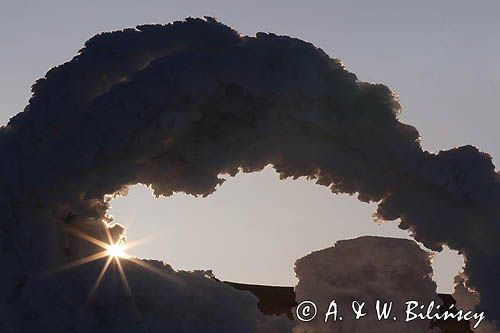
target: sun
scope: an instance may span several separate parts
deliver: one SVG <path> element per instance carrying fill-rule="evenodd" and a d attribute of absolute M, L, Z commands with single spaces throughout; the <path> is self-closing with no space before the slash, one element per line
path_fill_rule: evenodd
<path fill-rule="evenodd" d="M 111 244 L 113 245 L 108 245 L 106 251 L 108 256 L 120 258 L 124 258 L 125 259 L 129 257 L 129 255 L 125 252 L 126 248 L 126 246 L 122 244 Z"/>
<path fill-rule="evenodd" d="M 140 240 L 126 243 L 122 234 L 118 240 L 114 241 L 107 225 L 103 223 L 104 230 L 108 240 L 108 242 L 93 237 L 79 230 L 69 226 L 65 226 L 65 230 L 74 235 L 96 245 L 103 250 L 72 262 L 70 262 L 55 269 L 54 272 L 79 266 L 103 258 L 107 258 L 105 263 L 96 281 L 91 290 L 87 299 L 87 303 L 88 303 L 97 289 L 108 269 L 112 263 L 116 264 L 123 284 L 128 295 L 132 298 L 132 293 L 122 265 L 121 260 L 135 262 L 134 256 L 129 255 L 125 251 L 143 242 Z"/>
<path fill-rule="evenodd" d="M 102 223 L 108 242 L 93 237 L 75 228 L 68 226 L 64 228 L 67 232 L 85 240 L 101 248 L 103 250 L 93 254 L 65 264 L 47 272 L 52 273 L 63 270 L 72 268 L 104 258 L 106 258 L 105 263 L 100 273 L 87 298 L 87 304 L 99 286 L 103 278 L 111 264 L 115 263 L 120 275 L 124 287 L 128 296 L 133 298 L 131 289 L 123 267 L 121 261 L 122 260 L 136 264 L 150 271 L 170 279 L 170 276 L 160 269 L 124 252 L 148 240 L 146 239 L 138 240 L 131 242 L 125 242 L 124 237 L 120 237 L 117 241 L 113 241 L 108 225 L 104 223 Z"/>

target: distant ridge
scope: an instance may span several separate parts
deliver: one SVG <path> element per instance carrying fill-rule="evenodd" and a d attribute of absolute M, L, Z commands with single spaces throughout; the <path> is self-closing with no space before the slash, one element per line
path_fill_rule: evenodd
<path fill-rule="evenodd" d="M 258 308 L 263 314 L 270 315 L 278 315 L 285 314 L 291 321 L 293 318 L 292 309 L 296 305 L 294 288 L 292 287 L 257 285 L 246 284 L 224 281 L 224 283 L 230 285 L 236 289 L 250 292 L 259 299 Z M 442 333 L 474 333 L 470 328 L 470 323 L 467 321 L 463 321 L 459 322 L 455 320 L 440 320 L 429 323 L 430 327 L 439 327 Z M 443 300 L 444 304 L 443 308 L 449 308 L 449 306 L 456 303 L 453 297 L 449 294 L 437 294 Z"/>

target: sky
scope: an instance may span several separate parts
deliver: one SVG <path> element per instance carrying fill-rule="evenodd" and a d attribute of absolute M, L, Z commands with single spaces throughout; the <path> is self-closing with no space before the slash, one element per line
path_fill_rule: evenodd
<path fill-rule="evenodd" d="M 244 34 L 252 35 L 259 31 L 290 35 L 311 42 L 333 57 L 340 58 L 349 70 L 357 74 L 359 79 L 386 84 L 400 95 L 403 108 L 401 120 L 418 127 L 425 150 L 436 151 L 466 144 L 474 144 L 498 161 L 500 150 L 496 127 L 500 119 L 496 98 L 500 87 L 500 46 L 497 41 L 500 32 L 499 1 L 452 1 L 403 3 L 399 1 L 167 1 L 98 1 L 74 2 L 67 1 L 23 2 L 1 0 L 0 5 L 0 73 L 0 124 L 4 124 L 28 103 L 31 84 L 51 67 L 70 60 L 89 38 L 96 33 L 148 23 L 165 23 L 191 16 L 213 16 Z M 127 197 L 113 201 L 111 213 L 117 222 L 130 226 L 127 230 L 129 240 L 150 236 L 156 237 L 130 252 L 139 256 L 164 260 L 179 269 L 212 269 L 220 279 L 242 282 L 284 285 L 294 285 L 293 261 L 313 251 L 331 246 L 338 240 L 365 235 L 407 236 L 393 221 L 379 226 L 371 220 L 374 207 L 347 196 L 334 196 L 326 189 L 305 180 L 280 181 L 270 167 L 260 173 L 240 175 L 229 180 L 214 194 L 204 199 L 178 194 L 168 198 L 154 199 L 148 189 L 135 185 Z M 451 279 L 461 264 L 456 255 L 447 253 L 437 257 L 434 267 L 440 291 L 451 292 Z"/>

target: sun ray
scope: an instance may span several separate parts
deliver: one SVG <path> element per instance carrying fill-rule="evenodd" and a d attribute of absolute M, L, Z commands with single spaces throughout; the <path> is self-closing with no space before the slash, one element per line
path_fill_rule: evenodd
<path fill-rule="evenodd" d="M 111 245 L 84 233 L 72 227 L 66 226 L 65 229 L 69 232 L 73 234 L 98 246 L 104 249 L 106 249 Z"/>
<path fill-rule="evenodd" d="M 52 274 L 58 272 L 76 267 L 108 256 L 108 255 L 107 251 L 102 251 L 85 257 L 74 261 L 63 265 L 54 269 L 50 270 L 44 274 Z"/>
<path fill-rule="evenodd" d="M 72 227 L 66 226 L 65 229 L 70 233 L 76 236 L 102 248 L 104 250 L 69 263 L 55 269 L 54 272 L 76 267 L 102 258 L 108 257 L 88 295 L 86 302 L 88 304 L 97 290 L 110 266 L 114 260 L 116 264 L 120 275 L 120 277 L 127 295 L 131 298 L 132 302 L 135 303 L 130 285 L 122 265 L 121 260 L 129 260 L 145 269 L 161 276 L 171 281 L 179 284 L 180 282 L 175 279 L 169 274 L 162 270 L 144 261 L 129 255 L 126 250 L 158 237 L 158 235 L 139 239 L 128 243 L 124 242 L 124 238 L 120 237 L 115 243 L 109 229 L 106 225 L 103 225 L 109 244 Z"/>
<path fill-rule="evenodd" d="M 119 258 L 117 257 L 115 257 L 115 261 L 117 265 L 120 275 L 121 279 L 128 296 L 132 297 L 132 292 L 129 284 L 125 274 Z"/>
<path fill-rule="evenodd" d="M 104 229 L 108 239 L 109 244 L 113 244 L 113 240 L 110 232 L 108 227 L 107 226 L 103 224 Z"/>
<path fill-rule="evenodd" d="M 124 250 L 128 250 L 129 249 L 153 240 L 161 236 L 157 235 L 153 235 L 155 236 L 150 236 L 142 238 L 128 242 L 124 243 L 123 246 Z"/>
<path fill-rule="evenodd" d="M 86 301 L 86 304 L 88 304 L 96 291 L 110 265 L 113 258 L 112 256 L 108 256 L 107 260 L 100 273 L 89 294 Z"/>
<path fill-rule="evenodd" d="M 144 261 L 137 258 L 131 257 L 128 260 L 150 271 L 163 277 L 175 283 L 180 284 L 180 281 L 178 281 L 164 271 Z"/>

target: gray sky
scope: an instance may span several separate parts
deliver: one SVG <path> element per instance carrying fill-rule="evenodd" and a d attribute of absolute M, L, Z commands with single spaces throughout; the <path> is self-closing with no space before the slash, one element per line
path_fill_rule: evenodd
<path fill-rule="evenodd" d="M 402 120 L 416 126 L 422 135 L 424 148 L 435 151 L 465 144 L 473 144 L 490 153 L 496 161 L 500 156 L 500 145 L 495 128 L 500 120 L 496 98 L 500 88 L 500 19 L 500 2 L 496 1 L 406 1 L 179 1 L 58 1 L 30 2 L 0 0 L 0 74 L 0 123 L 4 124 L 27 104 L 31 84 L 51 67 L 69 60 L 90 36 L 98 32 L 119 29 L 145 23 L 166 23 L 189 16 L 212 15 L 244 34 L 267 31 L 294 36 L 314 43 L 330 55 L 341 59 L 361 80 L 385 83 L 400 95 L 403 108 Z M 306 181 L 279 181 L 271 168 L 257 174 L 240 175 L 230 180 L 212 196 L 201 200 L 182 195 L 154 200 L 147 189 L 135 186 L 127 198 L 114 201 L 112 213 L 118 222 L 125 224 L 135 221 L 128 231 L 129 240 L 156 234 L 155 239 L 132 250 L 132 254 L 165 260 L 180 269 L 213 269 L 218 277 L 234 281 L 273 284 L 294 284 L 293 262 L 311 251 L 333 245 L 336 240 L 368 234 L 405 237 L 406 233 L 397 229 L 395 222 L 379 226 L 370 219 L 375 206 L 359 203 L 355 198 L 331 195 L 327 189 Z M 440 291 L 449 292 L 459 263 L 456 256 L 448 253 L 436 259 L 435 268 Z"/>

